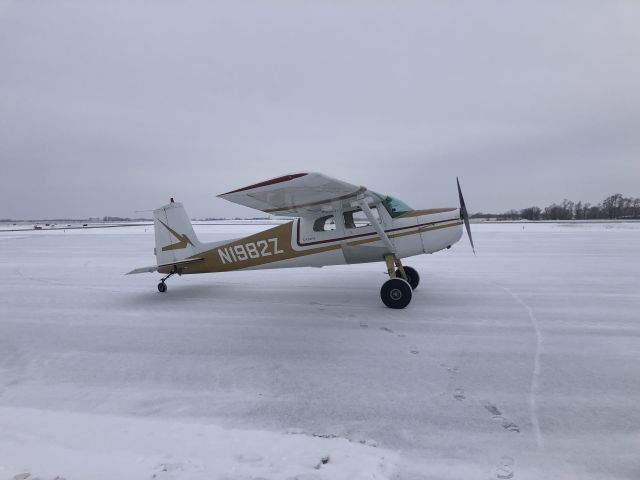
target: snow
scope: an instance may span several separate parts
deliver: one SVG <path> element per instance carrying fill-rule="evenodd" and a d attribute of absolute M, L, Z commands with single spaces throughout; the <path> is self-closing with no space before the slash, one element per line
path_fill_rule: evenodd
<path fill-rule="evenodd" d="M 448 251 L 406 259 L 423 277 L 410 306 L 402 311 L 387 310 L 379 300 L 379 288 L 385 278 L 383 264 L 228 273 L 170 278 L 166 295 L 156 292 L 157 274 L 122 275 L 133 268 L 153 264 L 153 230 L 147 226 L 45 231 L 0 232 L 0 468 L 0 479 L 27 473 L 33 478 L 100 479 L 343 479 L 500 478 L 529 479 L 637 479 L 640 474 L 640 285 L 638 278 L 640 223 L 472 224 L 478 256 L 474 257 L 465 239 Z M 195 226 L 200 239 L 207 242 L 248 235 L 267 226 L 230 224 Z"/>

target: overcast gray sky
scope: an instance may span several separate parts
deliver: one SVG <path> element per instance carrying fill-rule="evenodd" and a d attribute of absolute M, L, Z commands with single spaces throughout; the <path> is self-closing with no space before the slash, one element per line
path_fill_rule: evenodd
<path fill-rule="evenodd" d="M 251 1 L 210 2 L 60 1 L 0 1 L 0 218 L 39 218 L 126 215 L 163 205 L 171 195 L 184 202 L 191 217 L 250 215 L 258 213 L 215 198 L 216 194 L 279 175 L 299 171 L 318 171 L 398 197 L 415 207 L 457 206 L 455 176 L 459 174 L 470 211 L 500 211 L 570 199 L 598 202 L 611 193 L 640 196 L 640 1 L 366 1 L 359 2 Z"/>

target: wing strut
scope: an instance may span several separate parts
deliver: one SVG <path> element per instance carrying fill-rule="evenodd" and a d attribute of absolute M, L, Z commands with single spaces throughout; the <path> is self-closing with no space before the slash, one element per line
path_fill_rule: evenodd
<path fill-rule="evenodd" d="M 361 199 L 357 201 L 357 203 L 365 214 L 368 219 L 371 223 L 374 228 L 387 248 L 390 254 L 396 257 L 396 250 L 377 218 L 374 216 L 365 199 Z"/>
<path fill-rule="evenodd" d="M 396 272 L 394 268 L 394 264 L 403 279 L 408 282 L 408 278 L 401 261 L 397 255 L 396 250 L 377 218 L 376 219 L 364 198 L 360 199 L 355 202 L 362 210 L 378 234 L 388 250 L 388 254 L 384 256 L 390 278 L 396 278 Z"/>

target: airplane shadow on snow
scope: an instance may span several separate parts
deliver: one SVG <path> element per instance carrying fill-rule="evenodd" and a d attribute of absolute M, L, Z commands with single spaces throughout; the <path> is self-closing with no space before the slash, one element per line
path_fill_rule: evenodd
<path fill-rule="evenodd" d="M 293 304 L 330 307 L 334 306 L 364 308 L 385 308 L 379 297 L 379 285 L 370 281 L 358 283 L 356 279 L 349 281 L 343 277 L 337 283 L 333 278 L 315 279 L 305 278 L 303 282 L 292 279 L 278 280 L 276 285 L 271 277 L 256 281 L 250 280 L 229 282 L 213 281 L 200 284 L 181 284 L 177 281 L 168 285 L 167 293 L 159 293 L 152 284 L 147 291 L 133 293 L 122 299 L 123 303 L 137 306 L 150 305 L 154 306 L 172 304 L 195 299 L 219 303 L 249 303 L 253 306 L 262 303 L 269 305 L 288 303 Z"/>

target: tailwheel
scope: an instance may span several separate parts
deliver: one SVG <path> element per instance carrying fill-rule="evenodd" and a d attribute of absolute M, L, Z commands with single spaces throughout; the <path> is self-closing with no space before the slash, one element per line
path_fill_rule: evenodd
<path fill-rule="evenodd" d="M 160 280 L 160 282 L 157 287 L 159 292 L 162 293 L 166 292 L 167 288 L 165 281 L 176 273 L 181 274 L 181 272 L 176 268 L 178 267 L 174 266 L 172 271 Z"/>
<path fill-rule="evenodd" d="M 415 290 L 418 286 L 420 281 L 420 277 L 418 273 L 414 268 L 407 266 L 403 266 L 407 279 L 413 290 Z M 395 273 L 397 278 L 402 278 L 402 274 L 398 268 Z"/>
<path fill-rule="evenodd" d="M 387 307 L 395 309 L 401 309 L 406 307 L 410 303 L 412 296 L 412 289 L 410 284 L 402 278 L 391 278 L 382 285 L 380 293 L 382 301 Z"/>

